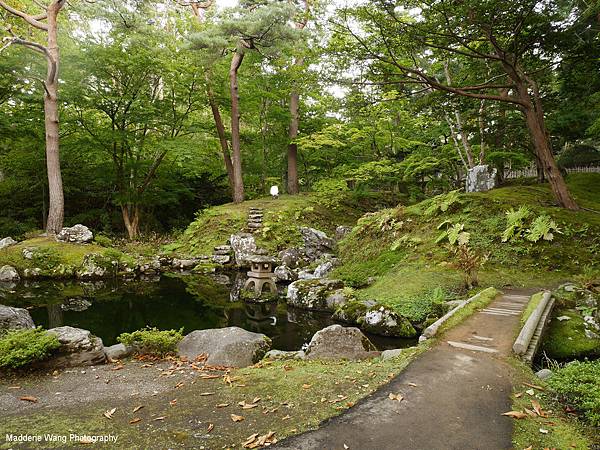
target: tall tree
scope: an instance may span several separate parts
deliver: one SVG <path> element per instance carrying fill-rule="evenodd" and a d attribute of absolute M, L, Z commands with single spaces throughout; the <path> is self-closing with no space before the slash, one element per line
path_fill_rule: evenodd
<path fill-rule="evenodd" d="M 272 56 L 276 54 L 281 43 L 290 40 L 293 34 L 287 24 L 293 13 L 293 9 L 289 6 L 277 1 L 242 1 L 239 7 L 226 10 L 216 21 L 212 27 L 191 37 L 195 47 L 201 49 L 207 49 L 223 55 L 230 54 L 231 58 L 229 72 L 229 87 L 231 99 L 231 150 L 233 174 L 233 202 L 240 203 L 245 199 L 242 163 L 240 127 L 240 101 L 238 76 L 240 68 L 248 51 L 254 51 L 266 56 Z"/>
<path fill-rule="evenodd" d="M 12 16 L 20 18 L 33 28 L 44 33 L 46 38 L 45 45 L 33 40 L 24 39 L 17 34 L 10 25 L 7 29 L 10 35 L 3 38 L 4 45 L 0 49 L 0 51 L 12 44 L 21 45 L 42 54 L 47 59 L 47 72 L 46 79 L 42 81 L 45 91 L 44 100 L 46 159 L 49 194 L 49 201 L 48 218 L 46 224 L 46 231 L 50 234 L 56 234 L 60 232 L 63 226 L 64 214 L 64 196 L 60 163 L 59 136 L 58 79 L 59 72 L 58 17 L 67 0 L 54 0 L 47 6 L 43 7 L 43 12 L 39 14 L 29 14 L 24 11 L 14 8 L 0 0 L 0 7 Z M 36 1 L 36 5 L 43 6 Z"/>
<path fill-rule="evenodd" d="M 544 170 L 557 203 L 567 209 L 578 209 L 556 164 L 545 122 L 542 90 L 536 78 L 553 65 L 552 59 L 557 56 L 553 44 L 560 33 L 564 32 L 564 24 L 570 11 L 553 2 L 528 0 L 517 3 L 498 0 L 472 1 L 431 0 L 410 2 L 410 10 L 398 6 L 396 2 L 379 0 L 343 13 L 346 20 L 338 24 L 343 32 L 352 36 L 364 59 L 373 62 L 373 67 L 384 66 L 390 81 L 403 85 L 415 84 L 454 95 L 489 101 L 505 102 L 520 110 L 523 115 L 538 159 Z M 489 70 L 471 71 L 470 78 L 454 83 L 443 82 L 437 72 L 427 70 L 421 60 L 436 61 L 459 60 L 466 64 L 487 63 Z M 349 16 L 363 23 L 363 30 L 358 31 Z"/>
<path fill-rule="evenodd" d="M 287 164 L 287 190 L 288 194 L 294 195 L 299 193 L 298 166 L 298 146 L 295 140 L 298 136 L 299 128 L 299 109 L 300 95 L 297 86 L 293 86 L 290 96 L 290 114 L 289 137 L 290 141 L 288 145 Z M 302 31 L 308 23 L 310 11 L 310 5 L 309 0 L 304 0 L 304 10 L 301 16 L 295 22 L 295 28 Z M 300 69 L 304 64 L 304 59 L 301 55 L 294 59 L 293 65 Z"/>

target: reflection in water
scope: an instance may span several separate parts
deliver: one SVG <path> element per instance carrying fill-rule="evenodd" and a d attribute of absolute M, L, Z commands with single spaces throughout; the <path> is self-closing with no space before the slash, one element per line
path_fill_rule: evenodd
<path fill-rule="evenodd" d="M 61 308 L 62 304 L 51 304 L 46 306 L 47 311 L 48 315 L 48 328 L 52 328 L 59 327 L 64 325 L 63 313 L 63 309 Z"/>
<path fill-rule="evenodd" d="M 273 348 L 284 350 L 298 350 L 319 330 L 334 323 L 330 314 L 288 308 L 284 301 L 263 303 L 245 303 L 239 301 L 239 290 L 245 281 L 244 274 L 234 273 L 229 277 L 221 276 L 213 278 L 193 275 L 178 277 L 163 276 L 160 280 L 151 282 L 117 280 L 95 283 L 44 281 L 32 283 L 22 283 L 9 289 L 0 289 L 0 304 L 29 308 L 34 321 L 38 325 L 48 328 L 66 325 L 86 329 L 103 339 L 104 345 L 113 345 L 120 333 L 129 332 L 149 326 L 161 329 L 184 329 L 184 334 L 198 329 L 219 328 L 229 326 L 237 326 L 247 330 L 267 334 L 273 341 Z M 370 336 L 374 343 L 381 349 L 413 345 L 415 341 Z"/>

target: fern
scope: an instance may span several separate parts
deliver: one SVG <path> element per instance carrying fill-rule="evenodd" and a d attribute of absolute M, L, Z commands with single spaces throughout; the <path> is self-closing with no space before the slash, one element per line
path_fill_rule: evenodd
<path fill-rule="evenodd" d="M 541 215 L 532 221 L 530 228 L 527 232 L 526 239 L 532 242 L 537 242 L 541 239 L 548 241 L 552 241 L 554 238 L 554 233 L 560 233 L 559 229 L 555 222 L 549 216 L 545 215 Z"/>
<path fill-rule="evenodd" d="M 522 236 L 525 231 L 525 221 L 531 214 L 530 209 L 526 206 L 522 206 L 516 211 L 512 208 L 505 212 L 506 216 L 507 225 L 502 235 L 502 242 L 506 242 L 508 241 Z"/>

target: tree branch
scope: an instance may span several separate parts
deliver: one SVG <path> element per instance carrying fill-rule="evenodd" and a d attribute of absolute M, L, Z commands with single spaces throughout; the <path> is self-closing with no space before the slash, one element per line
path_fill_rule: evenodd
<path fill-rule="evenodd" d="M 13 15 L 21 18 L 34 27 L 41 30 L 48 31 L 48 25 L 36 19 L 36 17 L 14 8 L 5 3 L 3 0 L 0 0 L 0 7 L 4 9 Z"/>

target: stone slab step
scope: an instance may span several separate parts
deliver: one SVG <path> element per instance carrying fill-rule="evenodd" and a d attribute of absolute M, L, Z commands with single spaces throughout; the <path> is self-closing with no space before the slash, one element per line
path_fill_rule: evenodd
<path fill-rule="evenodd" d="M 447 341 L 448 344 L 453 347 L 467 350 L 483 352 L 488 353 L 496 353 L 499 351 L 498 350 L 491 348 L 460 342 L 452 341 Z"/>

